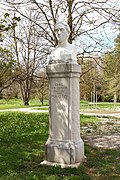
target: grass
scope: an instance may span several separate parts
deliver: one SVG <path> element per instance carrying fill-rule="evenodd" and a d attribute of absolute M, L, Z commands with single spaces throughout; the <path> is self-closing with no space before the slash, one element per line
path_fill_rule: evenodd
<path fill-rule="evenodd" d="M 37 106 L 48 106 L 48 101 L 44 101 L 44 104 L 42 105 L 42 103 L 37 99 L 31 99 L 29 103 L 29 106 L 24 106 L 22 100 L 20 99 L 11 99 L 8 101 L 7 101 L 3 99 L 1 99 L 0 102 L 0 108 L 1 110 L 6 109 L 22 108 L 34 107 L 36 106 L 39 107 Z"/>
<path fill-rule="evenodd" d="M 62 169 L 59 167 L 46 167 L 39 164 L 44 158 L 44 145 L 48 137 L 48 113 L 44 114 L 37 113 L 33 114 L 16 112 L 7 112 L 5 113 L 0 113 L 0 180 L 62 180 L 60 179 L 67 180 L 111 180 L 115 179 L 116 180 L 120 179 L 120 174 L 119 176 L 120 168 L 120 154 L 119 150 L 107 150 L 90 147 L 89 145 L 85 144 L 85 154 L 87 157 L 87 162 L 82 163 L 79 168 L 72 168 L 74 169 L 68 168 Z M 81 116 L 81 125 L 83 126 L 87 123 L 93 123 L 99 120 L 96 118 L 92 118 L 85 116 Z"/>
<path fill-rule="evenodd" d="M 49 110 L 49 107 L 47 106 L 43 106 L 39 107 L 33 109 L 35 110 Z"/>
<path fill-rule="evenodd" d="M 81 121 L 79 122 L 81 122 L 81 126 L 85 126 L 89 124 L 96 124 L 96 122 L 100 121 L 100 119 L 94 116 L 86 116 L 81 114 L 80 117 Z"/>
<path fill-rule="evenodd" d="M 85 101 L 81 100 L 80 104 L 80 108 L 83 109 L 93 109 L 97 108 L 98 109 L 105 109 L 103 108 L 112 109 L 119 108 L 120 107 L 120 103 L 116 103 L 116 105 L 115 107 L 113 102 L 99 102 L 96 104 L 95 105 L 87 101 Z"/>
<path fill-rule="evenodd" d="M 48 101 L 46 100 L 44 100 L 44 104 L 42 106 L 42 103 L 37 99 L 31 99 L 29 103 L 29 106 L 24 106 L 22 100 L 18 99 L 11 99 L 8 101 L 7 101 L 3 99 L 1 100 L 0 101 L 0 110 L 7 109 L 21 108 L 36 107 L 37 109 L 41 108 L 40 109 L 42 108 L 43 110 L 49 109 L 45 107 L 43 108 L 43 106 L 48 106 Z M 118 108 L 120 107 L 120 103 L 117 103 L 115 107 L 114 104 L 115 103 L 109 102 L 98 102 L 94 107 L 90 102 L 81 100 L 80 103 L 80 108 L 83 109 L 96 109 L 94 108 L 100 109 L 104 109 L 106 108 L 110 110 L 113 109 Z"/>

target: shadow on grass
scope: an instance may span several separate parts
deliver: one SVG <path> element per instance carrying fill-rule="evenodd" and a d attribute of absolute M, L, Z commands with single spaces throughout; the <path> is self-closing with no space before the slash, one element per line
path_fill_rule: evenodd
<path fill-rule="evenodd" d="M 27 180 L 40 180 L 44 179 L 59 180 L 63 179 L 84 180 L 101 179 L 110 180 L 119 178 L 119 156 L 120 158 L 119 150 L 105 150 L 101 149 L 93 148 L 87 145 L 85 147 L 85 154 L 87 157 L 87 162 L 83 163 L 79 168 L 72 168 L 74 169 L 68 168 L 62 169 L 59 167 L 48 167 L 40 165 L 40 162 L 44 160 L 44 144 L 48 137 L 48 114 L 32 114 L 20 113 L 17 112 L 13 113 L 0 113 L 0 130 L 1 128 L 0 135 L 0 180 L 22 180 L 20 179 Z"/>

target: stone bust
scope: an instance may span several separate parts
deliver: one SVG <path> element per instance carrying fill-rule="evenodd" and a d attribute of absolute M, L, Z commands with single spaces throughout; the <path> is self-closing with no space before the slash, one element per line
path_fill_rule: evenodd
<path fill-rule="evenodd" d="M 59 20 L 55 25 L 55 32 L 58 42 L 58 44 L 52 52 L 50 56 L 50 62 L 51 64 L 56 63 L 64 63 L 77 64 L 77 60 L 76 55 L 77 57 L 77 52 L 75 46 L 69 43 L 68 40 L 70 34 L 70 30 L 69 26 L 66 21 L 65 19 L 59 19 Z"/>

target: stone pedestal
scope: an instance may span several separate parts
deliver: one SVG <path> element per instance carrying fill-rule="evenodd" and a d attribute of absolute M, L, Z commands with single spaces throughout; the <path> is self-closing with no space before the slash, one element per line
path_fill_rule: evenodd
<path fill-rule="evenodd" d="M 49 133 L 49 137 L 46 143 L 45 148 L 45 160 L 42 164 L 50 165 L 54 165 L 56 164 L 65 167 L 70 166 L 77 167 L 83 159 L 84 157 L 84 144 L 80 136 L 80 103 L 79 93 L 80 95 L 79 87 L 80 69 L 80 65 L 76 64 L 51 64 L 47 66 L 46 71 L 48 75 L 49 81 Z"/>

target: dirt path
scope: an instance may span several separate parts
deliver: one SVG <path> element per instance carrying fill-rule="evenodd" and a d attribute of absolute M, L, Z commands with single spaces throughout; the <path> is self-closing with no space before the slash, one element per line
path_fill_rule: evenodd
<path fill-rule="evenodd" d="M 83 137 L 85 143 L 86 143 L 92 146 L 103 148 L 113 149 L 116 148 L 120 148 L 120 119 L 104 118 L 102 118 L 100 122 L 98 122 L 95 124 L 91 124 L 85 127 L 81 127 L 81 133 Z"/>
<path fill-rule="evenodd" d="M 20 108 L 10 109 L 0 110 L 0 112 L 9 112 L 9 111 L 13 112 L 18 111 L 22 112 L 35 113 L 48 113 L 49 111 L 48 110 L 40 109 L 40 107 L 34 107 L 30 108 Z M 43 106 L 44 109 L 46 107 L 44 106 Z M 42 108 L 42 107 L 41 107 L 41 108 Z"/>

